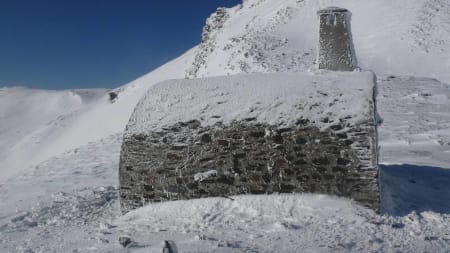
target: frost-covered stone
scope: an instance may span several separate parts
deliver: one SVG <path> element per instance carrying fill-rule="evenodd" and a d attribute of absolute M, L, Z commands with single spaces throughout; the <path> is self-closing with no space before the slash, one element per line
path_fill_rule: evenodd
<path fill-rule="evenodd" d="M 194 181 L 204 181 L 204 180 L 209 178 L 216 177 L 218 173 L 217 172 L 216 170 L 209 170 L 209 171 L 198 173 L 194 175 Z"/>
<path fill-rule="evenodd" d="M 218 8 L 206 21 L 201 37 L 201 42 L 195 56 L 194 61 L 191 67 L 186 70 L 186 77 L 192 78 L 196 77 L 197 73 L 201 67 L 207 63 L 207 57 L 214 51 L 216 46 L 215 39 L 216 35 L 221 29 L 229 17 L 228 9 L 224 8 Z"/>
<path fill-rule="evenodd" d="M 190 80 L 174 80 L 157 85 L 150 89 L 137 106 L 126 129 L 120 160 L 120 194 L 122 211 L 127 211 L 149 202 L 244 194 L 316 192 L 350 197 L 371 208 L 379 209 L 379 198 L 377 179 L 376 138 L 373 96 L 374 75 L 370 72 L 356 73 L 321 73 L 285 74 L 258 74 Z"/>
<path fill-rule="evenodd" d="M 320 27 L 319 36 L 319 50 L 318 65 L 319 69 L 323 69 L 343 71 L 352 71 L 355 67 L 355 59 L 353 50 L 352 52 L 353 44 L 351 37 L 349 12 L 345 9 L 337 7 L 329 7 L 318 11 Z"/>

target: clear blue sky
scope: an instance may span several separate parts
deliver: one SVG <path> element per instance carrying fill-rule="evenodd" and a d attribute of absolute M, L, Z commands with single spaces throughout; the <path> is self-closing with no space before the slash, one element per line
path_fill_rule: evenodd
<path fill-rule="evenodd" d="M 241 0 L 70 0 L 0 0 L 0 86 L 25 86 L 37 88 L 54 89 L 100 87 L 117 87 L 144 74 L 179 55 L 198 43 L 205 20 L 219 6 L 230 7 L 242 2 Z"/>

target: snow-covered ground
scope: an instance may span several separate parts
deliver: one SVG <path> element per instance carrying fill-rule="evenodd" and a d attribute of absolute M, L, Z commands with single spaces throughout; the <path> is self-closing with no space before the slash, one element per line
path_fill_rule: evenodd
<path fill-rule="evenodd" d="M 182 252 L 450 252 L 450 87 L 450 71 L 450 3 L 446 0 L 378 0 L 245 0 L 243 6 L 229 9 L 208 22 L 213 28 L 203 43 L 149 74 L 114 90 L 120 96 L 111 104 L 106 90 L 72 91 L 42 91 L 23 88 L 0 88 L 0 252 L 161 252 L 162 240 L 174 240 Z M 175 78 L 213 76 L 251 72 L 299 72 L 311 69 L 316 55 L 317 27 L 316 10 L 331 5 L 346 7 L 352 11 L 352 30 L 358 62 L 363 69 L 374 70 L 378 77 L 377 107 L 382 121 L 379 130 L 383 216 L 354 204 L 350 200 L 318 195 L 245 196 L 164 203 L 145 207 L 121 217 L 118 211 L 117 189 L 118 162 L 123 130 L 136 104 L 149 88 L 158 82 Z M 117 242 L 120 236 L 128 236 L 135 242 L 125 249 Z"/>
<path fill-rule="evenodd" d="M 450 122 L 450 87 L 431 79 L 398 77 L 380 79 L 378 85 L 378 109 L 383 122 L 380 128 L 381 162 L 387 164 L 382 167 L 381 181 L 384 197 L 382 202 L 384 214 L 380 216 L 348 200 L 328 196 L 304 194 L 294 195 L 246 196 L 171 202 L 147 206 L 120 217 L 117 196 L 117 174 L 121 135 L 113 135 L 100 141 L 89 143 L 39 164 L 33 169 L 0 185 L 0 252 L 161 252 L 163 240 L 174 240 L 182 252 L 299 252 L 412 252 L 444 252 L 450 248 L 450 166 L 447 155 L 450 129 L 444 126 Z M 129 236 L 134 242 L 125 249 L 117 242 L 120 236 Z M 429 150 L 438 155 L 429 160 L 416 157 Z M 419 142 L 409 141 L 416 134 L 432 137 Z M 412 127 L 409 114 L 401 111 L 414 111 L 416 118 Z M 436 133 L 441 137 L 440 141 L 435 141 Z M 395 149 L 390 150 L 392 143 L 396 144 Z M 419 93 L 425 99 L 417 99 Z M 430 85 L 424 88 L 423 81 Z M 386 156 L 392 152 L 398 152 L 391 156 Z M 434 122 L 441 122 L 438 128 Z M 392 165 L 402 163 L 409 165 Z"/>
<path fill-rule="evenodd" d="M 390 76 L 388 77 L 379 77 L 378 86 L 377 106 L 382 122 L 378 129 L 380 146 L 381 178 L 381 186 L 384 205 L 381 210 L 391 214 L 404 215 L 412 211 L 421 211 L 428 210 L 450 214 L 450 86 L 434 79 L 426 78 L 398 76 Z"/>
<path fill-rule="evenodd" d="M 97 233 L 100 223 L 105 220 L 109 220 L 119 215 L 119 208 L 117 204 L 117 179 L 118 159 L 122 135 L 114 135 L 97 142 L 90 143 L 50 159 L 38 165 L 34 169 L 23 174 L 9 179 L 6 183 L 0 184 L 0 252 L 78 252 L 89 252 L 88 247 L 98 247 L 96 243 L 100 243 Z"/>
<path fill-rule="evenodd" d="M 450 168 L 450 94 L 449 85 L 440 82 L 434 79 L 412 77 L 393 76 L 389 77 L 379 77 L 377 102 L 381 117 L 383 122 L 379 128 L 379 139 L 382 144 L 381 159 L 384 163 L 393 164 L 409 164 L 431 166 L 445 168 Z"/>

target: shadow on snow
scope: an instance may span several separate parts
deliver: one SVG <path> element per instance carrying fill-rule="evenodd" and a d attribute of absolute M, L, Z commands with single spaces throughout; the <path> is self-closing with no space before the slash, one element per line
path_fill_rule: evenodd
<path fill-rule="evenodd" d="M 398 216 L 406 215 L 414 211 L 418 212 L 427 211 L 450 214 L 450 169 L 426 166 L 410 165 L 380 165 L 381 208 L 381 213 Z"/>

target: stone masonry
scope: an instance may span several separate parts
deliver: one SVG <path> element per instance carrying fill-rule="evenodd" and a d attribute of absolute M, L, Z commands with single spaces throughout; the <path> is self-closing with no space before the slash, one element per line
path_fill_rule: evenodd
<path fill-rule="evenodd" d="M 351 198 L 375 210 L 379 209 L 378 173 L 376 157 L 375 122 L 372 116 L 364 122 L 351 126 L 342 118 L 341 123 L 331 126 L 329 130 L 321 131 L 310 123 L 308 119 L 299 118 L 295 126 L 288 128 L 280 128 L 266 124 L 257 123 L 251 118 L 228 125 L 217 124 L 203 128 L 198 120 L 178 123 L 168 128 L 146 134 L 137 134 L 125 137 L 120 158 L 120 195 L 122 212 L 126 212 L 150 202 L 156 202 L 218 196 L 226 197 L 241 194 L 257 194 L 307 192 L 330 194 Z"/>
<path fill-rule="evenodd" d="M 352 71 L 355 67 L 354 53 L 352 51 L 353 47 L 350 28 L 349 13 L 346 9 L 335 7 L 330 7 L 318 11 L 320 25 L 319 36 L 319 45 L 318 68 L 323 69 L 339 71 Z"/>
<path fill-rule="evenodd" d="M 374 210 L 379 210 L 378 173 L 374 94 L 375 77 L 372 72 L 345 72 L 321 71 L 317 73 L 287 73 L 255 74 L 197 79 L 168 80 L 151 87 L 137 105 L 125 130 L 119 165 L 120 196 L 121 210 L 126 212 L 149 203 L 209 197 L 230 197 L 241 194 L 304 193 L 322 193 L 350 198 Z"/>

